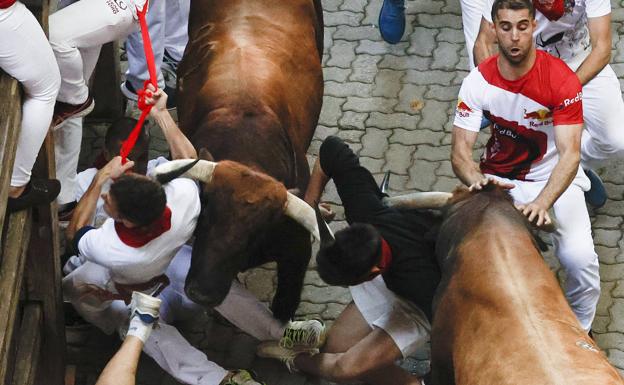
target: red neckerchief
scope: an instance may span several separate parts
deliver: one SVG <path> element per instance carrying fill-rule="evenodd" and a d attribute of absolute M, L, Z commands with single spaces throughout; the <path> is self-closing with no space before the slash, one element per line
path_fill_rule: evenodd
<path fill-rule="evenodd" d="M 565 13 L 564 0 L 553 0 L 551 5 L 543 4 L 549 1 L 547 0 L 546 1 L 540 0 L 533 0 L 533 4 L 535 8 L 543 14 L 548 20 L 552 21 L 556 21 L 560 19 Z"/>
<path fill-rule="evenodd" d="M 162 216 L 149 225 L 142 227 L 128 228 L 120 222 L 115 222 L 115 229 L 117 234 L 123 243 L 131 247 L 137 248 L 141 247 L 170 229 L 171 227 L 171 212 L 170 207 L 166 206 Z"/>
<path fill-rule="evenodd" d="M 380 261 L 377 265 L 377 267 L 381 270 L 380 274 L 383 274 L 389 267 L 392 261 L 392 253 L 391 249 L 389 245 L 386 241 L 385 239 L 381 238 L 381 256 Z"/>

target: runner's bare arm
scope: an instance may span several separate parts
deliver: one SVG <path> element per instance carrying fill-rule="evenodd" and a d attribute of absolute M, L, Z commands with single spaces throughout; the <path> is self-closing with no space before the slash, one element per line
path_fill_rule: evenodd
<path fill-rule="evenodd" d="M 179 127 L 170 114 L 166 107 L 168 95 L 161 89 L 156 90 L 153 85 L 149 84 L 147 90 L 152 92 L 152 97 L 146 96 L 146 104 L 153 104 L 150 115 L 162 130 L 170 149 L 172 159 L 194 159 L 198 158 L 196 150 L 190 141 L 181 131 Z"/>
<path fill-rule="evenodd" d="M 72 240 L 78 230 L 85 226 L 89 225 L 95 213 L 97 202 L 100 196 L 102 187 L 107 180 L 118 177 L 134 166 L 134 161 L 129 161 L 122 165 L 120 156 L 116 156 L 101 169 L 98 172 L 92 181 L 89 187 L 78 203 L 68 226 L 66 230 L 66 235 L 68 240 Z"/>
<path fill-rule="evenodd" d="M 548 210 L 568 187 L 573 180 L 577 173 L 580 161 L 580 150 L 581 136 L 583 124 L 575 124 L 573 125 L 558 125 L 554 127 L 555 135 L 555 142 L 559 155 L 559 159 L 552 172 L 545 187 L 536 198 L 533 202 L 543 209 Z"/>
<path fill-rule="evenodd" d="M 473 54 L 476 67 L 483 61 L 497 52 L 496 43 L 496 38 L 493 27 L 493 24 L 488 21 L 482 17 L 481 20 L 480 29 L 473 48 Z"/>
<path fill-rule="evenodd" d="M 465 184 L 469 186 L 486 179 L 484 175 L 480 172 L 479 164 L 473 160 L 473 149 L 479 133 L 455 126 L 454 125 L 452 133 L 452 138 L 451 161 L 453 170 L 456 176 Z"/>
<path fill-rule="evenodd" d="M 134 385 L 136 382 L 136 373 L 139 360 L 143 346 L 143 342 L 138 338 L 134 336 L 127 336 L 120 348 L 107 364 L 97 381 L 95 385 Z"/>
<path fill-rule="evenodd" d="M 592 50 L 588 56 L 577 70 L 576 73 L 583 86 L 596 76 L 609 62 L 611 58 L 611 47 L 612 43 L 611 30 L 611 13 L 600 17 L 588 18 L 588 26 Z"/>
<path fill-rule="evenodd" d="M 329 178 L 324 172 L 321 167 L 320 162 L 320 154 L 316 160 L 313 169 L 305 194 L 304 199 L 308 204 L 313 205 L 319 202 L 324 189 L 329 180 Z"/>

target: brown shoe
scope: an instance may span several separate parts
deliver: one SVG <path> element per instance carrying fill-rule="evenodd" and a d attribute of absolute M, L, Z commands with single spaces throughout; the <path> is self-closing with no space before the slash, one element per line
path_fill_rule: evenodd
<path fill-rule="evenodd" d="M 70 118 L 84 117 L 93 111 L 95 104 L 94 100 L 90 94 L 87 99 L 84 103 L 76 105 L 58 101 L 56 101 L 52 123 L 53 129 L 57 128 L 65 121 Z"/>

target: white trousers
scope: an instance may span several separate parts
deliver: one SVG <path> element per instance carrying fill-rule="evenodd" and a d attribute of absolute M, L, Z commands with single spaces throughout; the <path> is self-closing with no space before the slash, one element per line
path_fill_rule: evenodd
<path fill-rule="evenodd" d="M 21 2 L 17 2 L 10 7 L 0 10 L 0 68 L 20 82 L 24 89 L 21 126 L 14 165 L 10 185 L 16 187 L 23 186 L 29 182 L 32 168 L 50 126 L 56 98 L 59 91 L 60 81 L 59 70 L 51 48 L 41 27 L 30 11 Z"/>
<path fill-rule="evenodd" d="M 190 0 L 154 0 L 150 2 L 150 7 L 147 18 L 158 77 L 159 88 L 164 88 L 164 80 L 160 70 L 165 49 L 177 61 L 181 60 L 188 40 L 188 20 L 190 5 Z M 136 90 L 143 88 L 143 82 L 149 78 L 143 47 L 143 42 L 140 30 L 131 34 L 126 41 L 126 50 L 128 57 L 128 69 L 126 73 L 126 78 Z"/>
<path fill-rule="evenodd" d="M 429 341 L 431 326 L 426 316 L 418 306 L 402 298 L 388 289 L 382 276 L 379 275 L 373 279 L 354 286 L 349 287 L 354 303 L 364 318 L 371 327 L 377 327 L 383 330 L 390 336 L 405 358 L 409 357 Z"/>
<path fill-rule="evenodd" d="M 460 0 L 462 15 L 462 22 L 469 62 L 469 68 L 471 69 L 475 68 L 473 53 L 473 49 L 480 27 L 482 16 L 486 2 L 485 0 Z"/>
<path fill-rule="evenodd" d="M 591 231 L 591 225 L 585 202 L 584 193 L 589 187 L 589 180 L 577 177 L 553 205 L 554 216 L 557 222 L 558 228 L 552 235 L 555 254 L 558 258 L 566 274 L 566 279 L 564 291 L 570 305 L 581 325 L 586 330 L 590 330 L 595 314 L 600 292 L 599 262 L 594 247 Z M 525 204 L 533 201 L 545 186 L 546 181 L 534 182 L 511 180 L 494 176 L 494 178 L 515 184 L 515 188 L 509 190 L 516 204 Z"/>
<path fill-rule="evenodd" d="M 61 183 L 61 191 L 57 198 L 57 202 L 61 205 L 75 201 L 75 192 L 77 184 L 77 170 L 82 138 L 83 118 L 71 118 L 66 121 L 54 131 L 55 149 L 56 177 Z"/>
<path fill-rule="evenodd" d="M 161 316 L 161 327 L 154 329 L 144 347 L 144 351 L 154 359 L 158 364 L 178 381 L 189 384 L 218 385 L 228 372 L 218 365 L 208 360 L 206 355 L 191 345 L 170 323 L 191 318 L 204 310 L 201 306 L 194 303 L 184 294 L 184 283 L 190 266 L 191 250 L 190 246 L 183 246 L 174 258 L 166 273 L 171 282 L 158 297 L 162 300 L 160 312 Z M 128 309 L 122 301 L 110 301 L 102 302 L 91 296 L 81 294 L 85 292 L 85 282 L 102 287 L 111 287 L 108 269 L 88 261 L 74 270 L 63 279 L 63 289 L 66 299 L 70 300 L 81 316 L 108 334 L 112 333 L 123 325 L 127 324 Z M 223 303 L 215 309 L 239 328 L 260 340 L 273 340 L 281 338 L 284 328 L 279 321 L 274 318 L 268 308 L 259 302 L 257 298 L 235 280 Z"/>
<path fill-rule="evenodd" d="M 604 69 L 583 87 L 583 115 L 585 122 L 585 129 L 583 133 L 581 144 L 581 160 L 584 168 L 594 168 L 604 165 L 606 160 L 614 158 L 624 158 L 624 102 L 620 88 L 619 80 L 609 64 Z"/>
<path fill-rule="evenodd" d="M 126 0 L 80 0 L 63 8 L 51 15 L 49 19 L 50 41 L 56 57 L 61 74 L 61 87 L 58 97 L 58 101 L 74 104 L 84 103 L 88 96 L 88 80 L 97 62 L 101 45 L 116 40 L 124 38 L 136 29 L 138 25 L 133 16 L 134 2 Z"/>

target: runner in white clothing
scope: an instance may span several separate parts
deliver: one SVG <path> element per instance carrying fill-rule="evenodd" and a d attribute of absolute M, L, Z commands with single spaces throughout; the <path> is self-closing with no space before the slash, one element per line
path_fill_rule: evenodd
<path fill-rule="evenodd" d="M 533 6 L 529 0 L 496 0 L 494 4 L 495 30 L 501 53 L 484 61 L 465 78 L 460 91 L 453 131 L 451 160 L 455 174 L 467 185 L 478 190 L 488 183 L 495 183 L 509 189 L 517 206 L 529 220 L 540 226 L 551 222 L 548 212 L 551 206 L 558 221 L 558 228 L 553 234 L 555 252 L 567 274 L 565 294 L 583 329 L 590 331 L 600 292 L 598 259 L 594 249 L 589 218 L 583 199 L 583 191 L 589 189 L 589 182 L 579 166 L 582 125 L 582 94 L 579 80 L 563 61 L 534 48 L 532 34 L 536 26 Z M 493 123 L 492 134 L 479 165 L 472 160 L 472 153 L 483 114 Z"/>
<path fill-rule="evenodd" d="M 583 112 L 586 129 L 583 133 L 581 147 L 581 163 L 592 183 L 591 191 L 587 195 L 587 200 L 592 206 L 601 207 L 606 201 L 606 193 L 599 178 L 591 169 L 603 165 L 605 160 L 624 157 L 624 131 L 621 126 L 624 119 L 624 106 L 618 78 L 608 64 L 611 57 L 611 5 L 609 0 L 535 0 L 537 27 L 534 32 L 535 41 L 537 48 L 563 60 L 576 74 L 583 86 Z M 483 20 L 474 50 L 475 59 L 478 64 L 494 52 L 495 38 L 491 25 L 492 21 L 491 11 L 494 0 L 486 0 L 483 12 Z"/>
<path fill-rule="evenodd" d="M 31 206 L 50 202 L 58 195 L 60 187 L 58 180 L 43 179 L 31 180 L 31 171 L 49 128 L 60 83 L 59 71 L 49 44 L 41 27 L 33 15 L 21 2 L 13 0 L 0 0 L 0 68 L 20 82 L 24 91 L 19 136 L 11 178 L 7 206 L 9 212 L 21 210 Z M 8 117 L 2 116 L 3 121 Z"/>
<path fill-rule="evenodd" d="M 127 309 L 123 301 L 101 301 L 97 298 L 89 298 L 89 290 L 93 291 L 94 286 L 112 291 L 116 290 L 118 282 L 130 279 L 130 283 L 143 282 L 151 276 L 157 263 L 136 263 L 150 256 L 138 250 L 149 247 L 151 255 L 162 254 L 170 245 L 164 245 L 159 239 L 164 238 L 166 233 L 135 250 L 129 250 L 118 243 L 119 226 L 115 226 L 112 232 L 107 228 L 111 223 L 104 199 L 97 199 L 94 218 L 104 221 L 106 245 L 86 250 L 79 243 L 81 254 L 89 253 L 91 257 L 82 258 L 74 257 L 67 263 L 64 270 L 69 273 L 63 282 L 64 291 L 83 317 L 106 332 L 112 332 L 127 323 Z M 181 382 L 206 385 L 229 384 L 259 384 L 245 371 L 228 371 L 207 359 L 206 355 L 189 344 L 171 323 L 196 316 L 203 308 L 189 300 L 184 291 L 185 280 L 190 266 L 191 248 L 185 244 L 178 252 L 166 269 L 166 273 L 169 283 L 159 295 L 162 302 L 160 327 L 153 331 L 144 348 L 145 352 L 157 361 L 160 366 Z M 317 321 L 301 321 L 284 324 L 274 318 L 268 308 L 260 302 L 238 282 L 234 282 L 224 302 L 215 309 L 236 326 L 260 340 L 278 339 L 297 330 L 301 336 L 299 344 L 317 340 L 322 337 L 323 325 Z M 148 98 L 148 103 L 156 103 L 151 113 L 161 126 L 174 156 L 192 157 L 194 151 L 171 117 L 166 109 L 166 94 L 158 90 L 154 99 Z M 118 153 L 121 146 L 120 138 L 126 137 L 131 128 L 128 124 L 131 120 L 117 122 L 107 131 L 105 157 Z M 78 177 L 81 185 L 92 186 L 93 182 L 103 171 L 94 168 L 83 171 Z M 137 159 L 147 155 L 147 138 L 142 136 L 131 154 Z M 161 157 L 147 163 L 147 171 L 168 160 Z M 188 189 L 188 193 L 199 194 L 194 185 Z M 92 187 L 85 188 L 79 192 L 89 194 Z M 189 182 L 182 178 L 168 183 Z M 99 254 L 96 264 L 92 256 Z M 190 202 L 198 198 L 186 197 Z M 76 198 L 82 202 L 82 194 Z M 159 244 L 157 252 L 152 248 Z M 99 236 L 94 242 L 101 243 Z M 129 273 L 132 277 L 123 277 Z"/>

